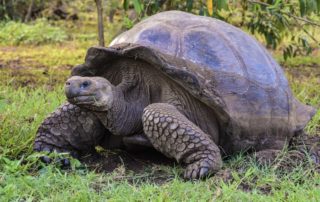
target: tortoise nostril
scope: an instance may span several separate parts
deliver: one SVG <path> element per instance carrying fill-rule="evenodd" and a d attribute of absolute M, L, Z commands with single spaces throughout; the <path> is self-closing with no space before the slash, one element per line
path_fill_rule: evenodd
<path fill-rule="evenodd" d="M 90 84 L 90 82 L 88 81 L 83 81 L 85 82 L 81 83 L 80 88 L 82 89 L 87 88 Z"/>

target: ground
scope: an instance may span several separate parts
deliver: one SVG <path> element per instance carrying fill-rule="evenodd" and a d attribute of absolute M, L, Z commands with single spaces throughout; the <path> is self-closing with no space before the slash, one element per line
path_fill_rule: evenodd
<path fill-rule="evenodd" d="M 83 62 L 87 48 L 96 43 L 93 29 L 84 29 L 81 25 L 79 31 L 72 34 L 70 38 L 64 42 L 41 45 L 0 45 L 0 201 L 135 201 L 213 201 L 217 200 L 226 201 L 320 201 L 320 179 L 319 168 L 312 164 L 311 159 L 303 159 L 297 164 L 292 166 L 283 155 L 270 165 L 258 165 L 256 161 L 241 154 L 224 159 L 223 169 L 216 175 L 203 181 L 184 181 L 181 177 L 184 168 L 156 152 L 147 151 L 134 154 L 122 151 L 106 151 L 97 147 L 100 155 L 86 156 L 80 161 L 72 160 L 72 165 L 70 169 L 61 169 L 58 162 L 51 165 L 45 165 L 38 161 L 39 154 L 32 152 L 32 146 L 37 128 L 44 118 L 58 106 L 65 102 L 63 90 L 63 85 L 72 67 Z M 320 108 L 320 53 L 315 52 L 310 56 L 294 58 L 284 62 L 281 55 L 278 51 L 272 53 L 285 69 L 287 77 L 294 92 L 300 101 Z M 320 135 L 320 110 L 305 129 L 311 135 Z M 67 30 L 75 31 L 76 27 L 72 27 Z M 53 158 L 60 157 L 53 154 Z M 87 30 L 93 30 L 90 34 Z M 284 149 L 283 153 L 289 152 Z"/>

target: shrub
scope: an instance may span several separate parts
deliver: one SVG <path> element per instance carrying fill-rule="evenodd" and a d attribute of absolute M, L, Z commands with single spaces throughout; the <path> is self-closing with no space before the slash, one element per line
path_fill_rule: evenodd
<path fill-rule="evenodd" d="M 63 41 L 68 38 L 66 32 L 59 27 L 55 27 L 49 24 L 48 21 L 41 19 L 43 20 L 38 20 L 31 24 L 27 24 L 19 22 L 9 21 L 0 23 L 0 45 L 16 45 L 29 44 L 36 45 L 50 43 L 58 43 Z"/>

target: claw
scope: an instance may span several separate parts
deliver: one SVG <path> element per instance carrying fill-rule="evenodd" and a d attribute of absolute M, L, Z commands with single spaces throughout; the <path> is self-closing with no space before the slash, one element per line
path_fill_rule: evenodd
<path fill-rule="evenodd" d="M 214 173 L 214 170 L 212 169 L 213 165 L 213 161 L 211 165 L 210 163 L 212 162 L 207 160 L 202 160 L 200 161 L 192 163 L 194 164 L 189 164 L 186 169 L 185 172 L 184 178 L 187 179 L 195 180 L 196 179 L 202 179 L 208 176 L 209 175 Z"/>
<path fill-rule="evenodd" d="M 199 169 L 194 169 L 192 172 L 191 179 L 198 179 L 198 173 L 200 173 L 196 171 Z"/>
<path fill-rule="evenodd" d="M 51 153 L 53 150 L 52 146 L 46 146 L 40 150 L 46 152 Z"/>
<path fill-rule="evenodd" d="M 69 159 L 65 158 L 64 159 L 60 159 L 59 162 L 61 163 L 61 167 L 64 168 L 69 168 L 71 164 Z"/>
<path fill-rule="evenodd" d="M 200 170 L 199 178 L 203 178 L 207 176 L 208 174 L 209 169 L 206 167 L 202 167 Z"/>
<path fill-rule="evenodd" d="M 61 168 L 69 168 L 71 164 L 69 159 L 65 158 L 62 158 L 58 159 L 55 161 L 56 163 L 61 164 Z M 53 162 L 52 158 L 51 158 L 47 156 L 43 156 L 40 158 L 45 164 L 49 164 Z"/>
<path fill-rule="evenodd" d="M 320 160 L 317 156 L 316 154 L 311 154 L 310 157 L 315 164 L 320 164 Z"/>
<path fill-rule="evenodd" d="M 184 178 L 187 179 L 201 179 L 206 177 L 209 173 L 209 168 L 205 167 L 201 167 L 201 168 L 192 169 L 188 169 L 185 171 Z"/>
<path fill-rule="evenodd" d="M 59 148 L 54 148 L 54 147 L 50 145 L 46 145 L 39 143 L 35 143 L 34 148 L 34 150 L 40 152 L 42 151 L 50 153 L 54 152 L 59 153 L 65 152 L 70 153 L 70 156 L 76 158 L 78 157 L 78 153 L 74 151 L 63 150 Z M 70 167 L 71 164 L 69 159 L 67 158 L 63 158 L 53 159 L 48 156 L 44 155 L 45 156 L 40 157 L 40 160 L 46 164 L 49 164 L 53 162 L 61 164 L 61 168 L 66 168 Z"/>
<path fill-rule="evenodd" d="M 184 179 L 191 179 L 191 176 L 190 178 L 192 171 L 193 170 L 186 169 L 184 175 Z"/>
<path fill-rule="evenodd" d="M 47 164 L 50 164 L 52 162 L 51 158 L 50 158 L 47 156 L 43 156 L 39 159 L 42 159 L 40 160 Z"/>
<path fill-rule="evenodd" d="M 41 144 L 40 144 L 36 142 L 34 145 L 34 150 L 38 152 L 42 151 L 41 150 Z"/>

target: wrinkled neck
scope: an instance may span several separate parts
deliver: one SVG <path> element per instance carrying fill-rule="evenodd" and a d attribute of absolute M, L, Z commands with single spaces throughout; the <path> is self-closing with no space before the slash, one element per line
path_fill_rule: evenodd
<path fill-rule="evenodd" d="M 143 110 L 147 104 L 140 99 L 132 102 L 132 101 L 128 102 L 125 98 L 123 91 L 120 87 L 115 87 L 113 92 L 114 94 L 114 99 L 112 105 L 108 111 L 102 112 L 96 112 L 96 114 L 102 123 L 113 135 L 117 135 L 126 136 L 140 132 L 141 132 L 142 128 L 142 121 L 141 121 Z"/>

